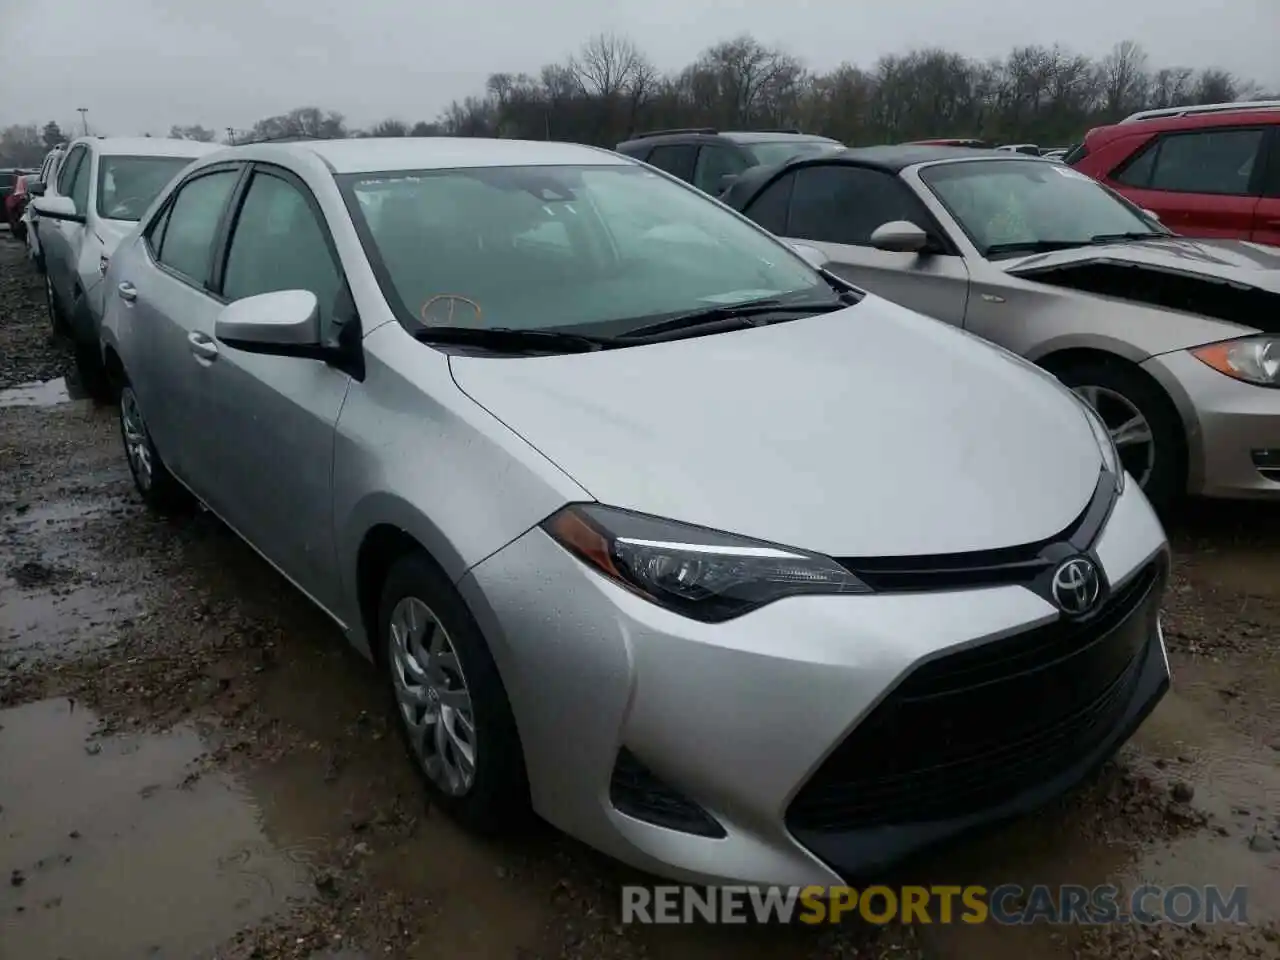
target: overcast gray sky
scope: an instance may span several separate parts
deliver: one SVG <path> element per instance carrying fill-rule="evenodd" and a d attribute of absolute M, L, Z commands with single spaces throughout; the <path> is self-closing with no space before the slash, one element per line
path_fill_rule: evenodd
<path fill-rule="evenodd" d="M 1156 65 L 1218 66 L 1273 86 L 1280 80 L 1280 0 L 909 0 L 893 4 L 848 0 L 548 0 L 530 4 L 509 0 L 1 0 L 0 59 L 4 72 L 0 124 L 54 120 L 66 126 L 77 120 L 76 107 L 88 107 L 91 128 L 111 133 L 165 132 L 172 123 L 245 128 L 257 119 L 305 104 L 341 111 L 357 127 L 391 115 L 409 121 L 435 118 L 448 101 L 481 91 L 490 72 L 535 72 L 544 62 L 561 61 L 594 32 L 629 35 L 662 69 L 680 68 L 708 45 L 744 31 L 801 57 L 814 69 L 829 68 L 845 60 L 869 66 L 878 56 L 920 46 L 944 46 L 978 58 L 1005 54 L 1015 44 L 1061 44 L 1099 56 L 1120 39 L 1137 39 Z"/>

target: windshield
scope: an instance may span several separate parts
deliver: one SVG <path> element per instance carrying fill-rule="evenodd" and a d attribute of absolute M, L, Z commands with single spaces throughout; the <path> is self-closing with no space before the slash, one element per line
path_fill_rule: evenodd
<path fill-rule="evenodd" d="M 613 334 L 667 317 L 718 305 L 784 296 L 833 298 L 832 290 L 820 274 L 787 248 L 725 210 L 703 194 L 642 167 L 630 165 L 502 167 L 347 175 L 337 178 L 387 301 L 416 329 L 424 324 L 525 330 L 568 329 Z"/>
<path fill-rule="evenodd" d="M 944 205 L 985 257 L 991 249 L 1007 245 L 1084 246 L 1101 237 L 1160 231 L 1160 227 L 1086 175 L 1057 164 L 1012 160 L 985 160 L 932 165 L 921 170 L 921 178 Z"/>
<path fill-rule="evenodd" d="M 97 203 L 98 215 L 106 219 L 125 221 L 137 221 L 172 178 L 191 162 L 191 158 L 154 156 L 104 156 L 99 161 L 99 173 Z"/>
<path fill-rule="evenodd" d="M 837 142 L 824 140 L 801 140 L 791 139 L 785 140 L 743 144 L 743 148 L 754 158 L 757 165 L 770 165 L 779 164 L 793 158 L 813 156 L 833 150 L 843 149 L 843 145 Z"/>

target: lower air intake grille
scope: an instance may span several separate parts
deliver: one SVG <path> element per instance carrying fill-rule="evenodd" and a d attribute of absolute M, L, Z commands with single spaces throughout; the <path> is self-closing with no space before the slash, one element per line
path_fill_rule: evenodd
<path fill-rule="evenodd" d="M 624 747 L 619 752 L 610 784 L 610 799 L 616 809 L 630 817 L 668 829 L 710 838 L 726 837 L 726 831 L 707 812 L 660 779 Z"/>

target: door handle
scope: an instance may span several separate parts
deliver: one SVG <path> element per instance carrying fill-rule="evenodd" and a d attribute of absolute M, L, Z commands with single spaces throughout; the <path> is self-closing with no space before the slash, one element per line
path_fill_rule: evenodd
<path fill-rule="evenodd" d="M 117 288 L 119 297 L 126 302 L 134 302 L 137 298 L 137 291 L 133 284 L 126 281 L 120 283 Z"/>
<path fill-rule="evenodd" d="M 197 359 L 208 362 L 215 360 L 218 356 L 218 350 L 216 342 L 205 334 L 198 331 L 194 331 L 188 334 L 188 341 L 191 352 Z"/>

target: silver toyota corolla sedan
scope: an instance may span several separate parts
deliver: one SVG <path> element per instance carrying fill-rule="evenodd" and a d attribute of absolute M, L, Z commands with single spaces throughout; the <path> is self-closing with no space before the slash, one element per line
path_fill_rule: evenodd
<path fill-rule="evenodd" d="M 1139 487 L 1126 481 L 1107 433 L 1087 405 L 1025 360 L 823 274 L 756 225 L 667 174 L 610 152 L 569 144 L 437 139 L 363 140 L 235 147 L 200 160 L 164 192 L 111 260 L 103 360 L 118 384 L 123 442 L 141 496 L 164 509 L 194 495 L 315 601 L 385 673 L 409 750 L 442 807 L 477 831 L 510 827 L 528 807 L 569 833 L 642 869 L 705 882 L 839 883 L 964 829 L 1030 809 L 1068 788 L 1115 751 L 1167 690 L 1168 672 L 1157 612 L 1168 569 L 1165 534 Z"/>
<path fill-rule="evenodd" d="M 1174 236 L 1146 213 L 1090 178 L 1065 166 L 1017 154 L 915 145 L 863 148 L 746 172 L 722 199 L 777 234 L 813 247 L 818 263 L 890 300 L 974 332 L 1047 368 L 1092 403 L 1113 434 L 1125 466 L 1159 508 L 1184 495 L 1280 499 L 1280 288 L 1280 249 L 1232 240 L 1193 240 Z"/>

